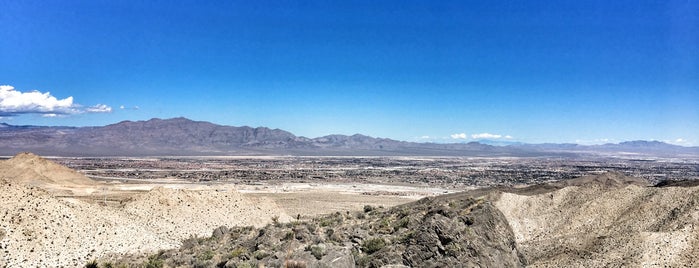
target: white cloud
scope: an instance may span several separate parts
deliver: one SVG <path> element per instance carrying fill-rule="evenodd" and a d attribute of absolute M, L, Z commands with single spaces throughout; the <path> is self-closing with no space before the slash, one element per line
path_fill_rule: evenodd
<path fill-rule="evenodd" d="M 112 107 L 102 104 L 97 104 L 99 105 L 92 106 L 87 108 L 86 111 L 92 113 L 108 113 L 112 111 Z"/>
<path fill-rule="evenodd" d="M 471 138 L 476 139 L 498 139 L 503 137 L 502 135 L 496 134 L 485 133 L 482 133 L 478 134 L 473 134 L 472 133 Z"/>
<path fill-rule="evenodd" d="M 513 139 L 513 137 L 509 135 L 504 136 L 505 139 Z"/>
<path fill-rule="evenodd" d="M 422 139 L 430 139 L 430 136 L 425 135 L 418 138 Z"/>
<path fill-rule="evenodd" d="M 122 104 L 119 108 L 123 110 L 124 108 L 125 110 L 125 106 L 123 105 Z"/>
<path fill-rule="evenodd" d="M 12 86 L 7 85 L 0 85 L 0 116 L 14 116 L 22 114 L 40 114 L 46 117 L 55 117 L 61 115 L 77 114 L 85 112 L 91 113 L 96 112 L 102 113 L 107 112 L 111 112 L 112 108 L 104 104 L 100 104 L 83 109 L 81 105 L 74 103 L 72 95 L 63 99 L 59 99 L 53 96 L 48 92 L 43 93 L 39 91 L 22 92 L 17 90 Z"/>
<path fill-rule="evenodd" d="M 577 139 L 574 141 L 576 144 L 587 145 L 595 145 L 602 144 L 613 143 L 617 142 L 617 140 L 608 138 L 597 138 L 595 139 L 588 140 L 582 139 Z"/>
<path fill-rule="evenodd" d="M 455 133 L 457 134 L 452 134 L 449 136 L 453 139 L 467 139 L 467 137 L 468 137 L 466 133 Z"/>
<path fill-rule="evenodd" d="M 50 94 L 50 92 L 42 93 L 38 91 L 23 92 L 17 91 L 13 86 L 3 85 L 0 88 L 0 113 L 7 115 L 14 115 L 28 113 L 51 114 L 64 114 L 75 113 L 77 112 L 76 105 L 73 104 L 73 99 L 71 96 L 64 99 L 58 99 Z"/>
<path fill-rule="evenodd" d="M 694 143 L 684 138 L 676 138 L 678 139 L 670 140 L 664 140 L 663 142 L 676 145 L 685 146 L 693 146 Z"/>

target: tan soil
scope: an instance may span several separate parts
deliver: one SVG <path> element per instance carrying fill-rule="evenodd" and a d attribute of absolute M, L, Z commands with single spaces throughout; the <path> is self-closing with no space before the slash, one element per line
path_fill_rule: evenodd
<path fill-rule="evenodd" d="M 298 191 L 292 190 L 284 194 L 265 194 L 264 190 L 253 194 L 244 194 L 237 191 L 234 185 L 216 185 L 194 184 L 178 181 L 133 184 L 96 182 L 75 171 L 29 153 L 23 153 L 0 163 L 0 267 L 82 267 L 88 260 L 127 253 L 145 253 L 179 246 L 182 240 L 191 236 L 208 236 L 217 226 L 263 226 L 275 219 L 283 223 L 291 219 L 283 209 L 291 210 L 293 214 L 316 215 L 341 210 L 360 209 L 366 204 L 389 206 L 410 201 L 417 197 L 379 196 L 357 194 L 339 195 L 340 188 L 330 191 L 317 191 L 307 188 Z M 373 187 L 383 191 L 383 187 Z"/>
<path fill-rule="evenodd" d="M 699 187 L 683 188 L 676 187 L 656 188 L 639 186 L 635 183 L 621 182 L 619 175 L 611 177 L 605 173 L 606 181 L 567 187 L 557 191 L 529 196 L 510 193 L 504 193 L 495 204 L 507 218 L 514 232 L 517 243 L 532 267 L 697 267 L 699 259 Z"/>
<path fill-rule="evenodd" d="M 148 192 L 136 195 L 122 207 L 100 205 L 100 202 L 86 202 L 81 199 L 56 197 L 54 193 L 65 194 L 72 188 L 95 190 L 103 186 L 75 172 L 34 155 L 24 154 L 0 164 L 0 174 L 4 174 L 0 181 L 0 248 L 1 252 L 0 267 L 82 266 L 90 259 L 100 257 L 107 253 L 133 253 L 154 251 L 178 246 L 183 238 L 210 235 L 214 228 L 222 225 L 231 226 L 262 226 L 277 218 L 282 222 L 290 219 L 275 203 L 263 198 L 248 198 L 233 190 L 222 191 L 212 190 L 197 191 L 156 188 Z M 97 201 L 103 196 L 96 196 Z"/>

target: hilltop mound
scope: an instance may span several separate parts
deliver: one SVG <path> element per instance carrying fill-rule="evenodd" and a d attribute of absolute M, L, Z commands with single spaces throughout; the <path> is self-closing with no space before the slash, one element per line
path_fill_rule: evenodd
<path fill-rule="evenodd" d="M 99 206 L 82 202 L 59 199 L 40 188 L 5 181 L 0 186 L 0 211 L 4 211 L 0 216 L 0 247 L 4 252 L 0 257 L 0 267 L 77 267 L 83 265 L 86 260 L 98 257 L 102 252 L 133 253 L 177 246 L 179 241 L 162 235 L 158 235 L 145 227 L 139 220 L 114 208 Z"/>
<path fill-rule="evenodd" d="M 28 185 L 38 186 L 50 192 L 57 193 L 63 193 L 68 192 L 85 194 L 91 192 L 91 188 L 100 184 L 87 177 L 71 169 L 31 153 L 26 152 L 18 154 L 12 158 L 5 161 L 0 162 L 0 178 L 4 179 L 10 182 L 20 183 Z"/>
<path fill-rule="evenodd" d="M 699 187 L 669 187 L 663 188 L 638 186 L 646 183 L 617 173 L 609 173 L 596 176 L 590 176 L 561 183 L 571 185 L 559 190 L 533 195 L 522 195 L 504 192 L 494 204 L 504 214 L 513 230 L 518 244 L 532 267 L 561 267 L 580 266 L 584 267 L 623 266 L 664 266 L 674 267 L 697 263 L 699 254 L 699 228 L 695 225 L 699 220 Z"/>

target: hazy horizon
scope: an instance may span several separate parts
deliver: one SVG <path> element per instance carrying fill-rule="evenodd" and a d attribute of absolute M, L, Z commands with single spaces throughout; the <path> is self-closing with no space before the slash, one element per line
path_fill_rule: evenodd
<path fill-rule="evenodd" d="M 453 1 L 246 2 L 200 3 L 193 1 L 106 2 L 84 1 L 26 1 L 0 3 L 0 86 L 0 121 L 13 125 L 100 126 L 119 122 L 180 117 L 226 125 L 277 128 L 310 138 L 334 134 L 355 134 L 417 142 L 469 142 L 483 139 L 502 141 L 598 144 L 638 140 L 655 140 L 685 146 L 699 146 L 699 19 L 699 5 L 695 2 L 597 1 L 568 3 L 520 2 L 485 3 Z"/>

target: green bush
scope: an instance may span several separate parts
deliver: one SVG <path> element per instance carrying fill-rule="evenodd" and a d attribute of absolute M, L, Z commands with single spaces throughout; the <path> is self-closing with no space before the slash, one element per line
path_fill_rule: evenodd
<path fill-rule="evenodd" d="M 209 249 L 209 250 L 204 251 L 201 255 L 198 256 L 198 259 L 205 260 L 211 260 L 214 256 L 215 255 L 213 251 Z"/>
<path fill-rule="evenodd" d="M 232 258 L 236 258 L 241 256 L 247 253 L 248 251 L 246 248 L 242 247 L 237 247 L 237 248 L 233 250 L 230 254 L 231 259 Z"/>
<path fill-rule="evenodd" d="M 149 260 L 145 262 L 143 266 L 145 268 L 162 268 L 164 263 L 163 264 L 163 260 L 160 260 L 157 256 L 153 255 L 155 256 L 151 256 L 147 259 Z"/>
<path fill-rule="evenodd" d="M 310 247 L 311 254 L 318 260 L 321 260 L 322 258 L 326 253 L 326 249 L 324 245 L 314 245 Z"/>
<path fill-rule="evenodd" d="M 368 254 L 371 254 L 380 250 L 384 247 L 385 247 L 386 243 L 382 238 L 373 238 L 365 240 L 362 244 L 362 250 Z"/>

